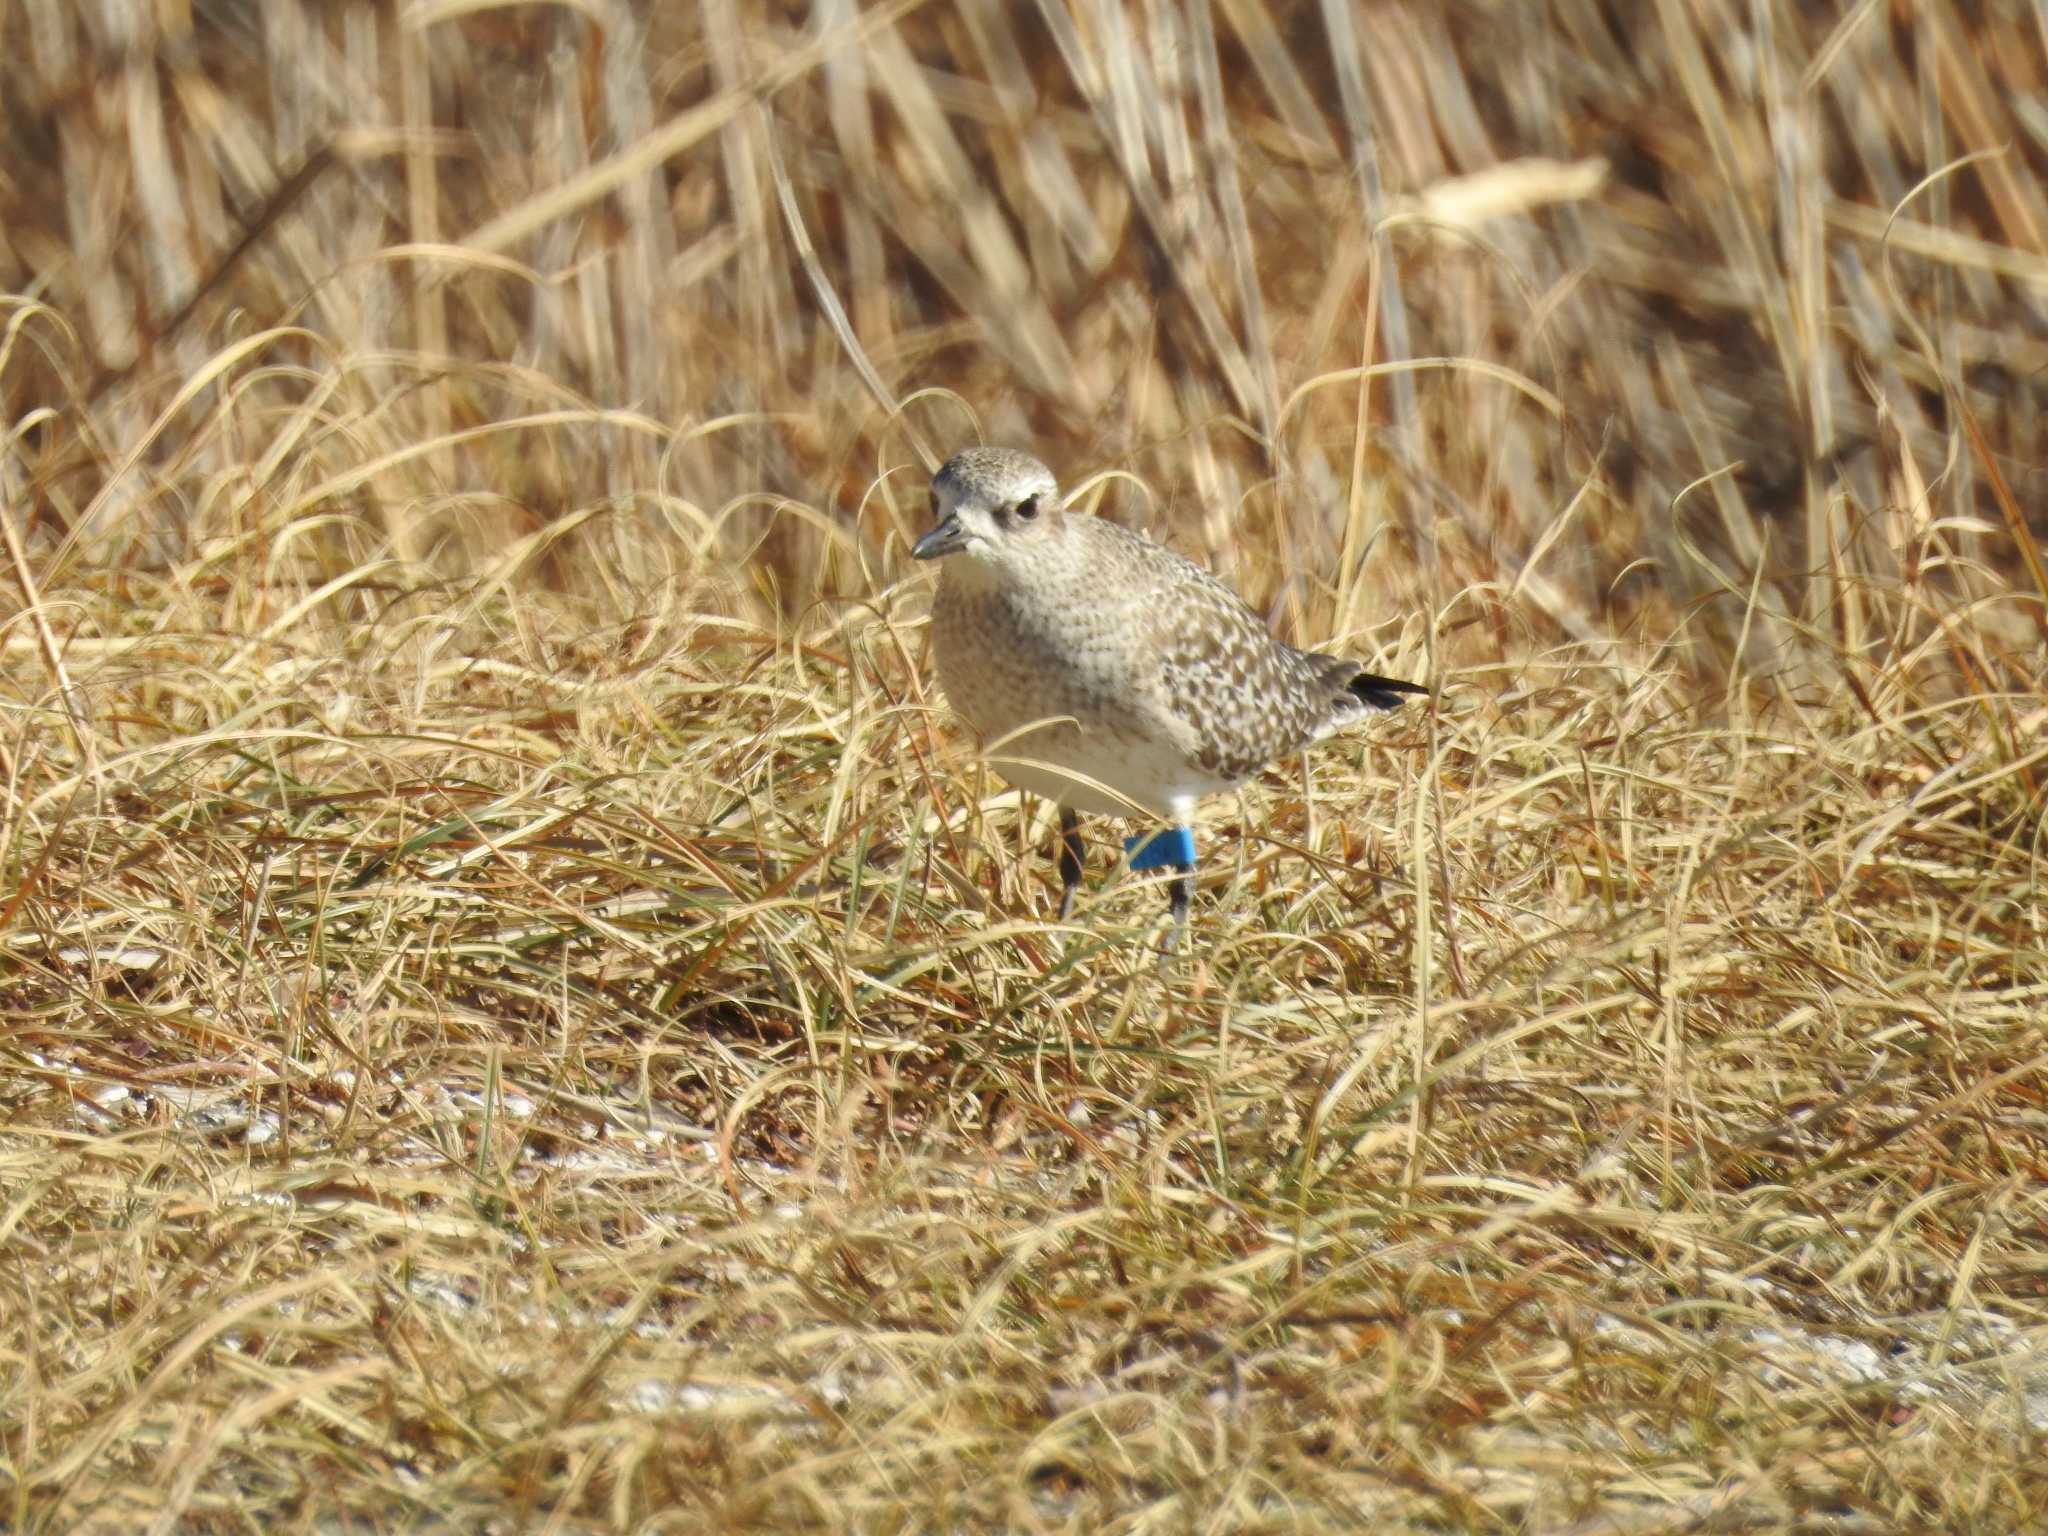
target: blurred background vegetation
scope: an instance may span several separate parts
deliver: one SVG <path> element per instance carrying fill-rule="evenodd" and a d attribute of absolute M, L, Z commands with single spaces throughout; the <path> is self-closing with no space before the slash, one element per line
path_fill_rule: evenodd
<path fill-rule="evenodd" d="M 1289 629 L 1319 639 L 1423 600 L 1479 659 L 1505 636 L 1684 638 L 1707 665 L 1746 642 L 1759 663 L 1911 646 L 1896 626 L 1865 632 L 1859 589 L 1905 582 L 1959 611 L 2019 575 L 2041 523 L 2048 275 L 2048 66 L 2039 8 L 2019 0 L 1809 4 L 1786 0 L 933 3 L 512 6 L 339 0 L 32 0 L 0 9 L 0 274 L 6 493 L 40 549 L 159 568 L 213 548 L 265 549 L 276 577 L 318 581 L 378 557 L 469 573 L 517 539 L 554 529 L 521 579 L 635 585 L 683 566 L 743 572 L 727 594 L 799 614 L 819 595 L 870 590 L 923 520 L 921 456 L 983 437 L 1034 447 L 1065 473 L 1131 470 L 1154 499 L 1117 490 L 1105 507 L 1214 562 Z M 1994 614 L 1991 650 L 2033 628 Z"/>

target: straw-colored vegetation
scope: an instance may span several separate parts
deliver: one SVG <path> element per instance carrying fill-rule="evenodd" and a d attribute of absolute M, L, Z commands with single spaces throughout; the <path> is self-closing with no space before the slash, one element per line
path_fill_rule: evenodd
<path fill-rule="evenodd" d="M 531 6 L 22 0 L 0 7 L 0 614 L 0 1527 L 10 1531 L 2018 1531 L 2048 1527 L 2048 853 L 2043 466 L 2048 463 L 2048 43 L 2027 3 L 1100 1 Z M 1435 697 L 1213 806 L 1193 931 L 1161 962 L 1158 889 L 1097 861 L 1075 923 L 1055 924 L 1046 816 L 987 778 L 932 690 L 923 646 L 925 459 L 981 437 L 1036 448 L 1109 514 L 1209 559 L 1293 636 L 1435 684 Z"/>

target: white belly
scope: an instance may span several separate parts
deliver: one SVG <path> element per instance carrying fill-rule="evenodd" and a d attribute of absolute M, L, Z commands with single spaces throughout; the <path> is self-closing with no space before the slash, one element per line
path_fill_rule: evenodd
<path fill-rule="evenodd" d="M 1146 813 L 1174 820 L 1185 815 L 1195 799 L 1231 786 L 1194 770 L 1181 752 L 1167 745 L 1105 730 L 1089 731 L 1063 724 L 1008 735 L 996 729 L 983 732 L 987 762 L 1009 783 L 1089 815 L 1129 815 Z"/>

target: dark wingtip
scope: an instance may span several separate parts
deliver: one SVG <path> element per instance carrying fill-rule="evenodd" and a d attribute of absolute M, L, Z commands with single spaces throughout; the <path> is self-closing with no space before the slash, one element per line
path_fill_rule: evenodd
<path fill-rule="evenodd" d="M 1346 685 L 1347 691 L 1367 706 L 1383 710 L 1398 708 L 1405 696 L 1426 695 L 1431 691 L 1423 685 L 1368 673 L 1360 672 L 1353 676 Z"/>

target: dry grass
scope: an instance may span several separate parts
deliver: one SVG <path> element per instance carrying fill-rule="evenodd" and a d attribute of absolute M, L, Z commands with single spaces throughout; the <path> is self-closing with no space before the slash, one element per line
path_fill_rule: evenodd
<path fill-rule="evenodd" d="M 0 521 L 12 608 L 0 645 L 0 1527 L 9 1530 L 2023 1531 L 2048 1523 L 2048 852 L 2041 296 L 2048 283 L 2040 31 L 2025 5 L 1145 5 L 530 8 L 200 5 L 0 6 L 11 76 L 0 110 Z M 921 457 L 986 432 L 1090 472 L 1100 510 L 1169 533 L 1269 605 L 1279 627 L 1439 683 L 1439 697 L 1215 807 L 1192 939 L 1167 965 L 1149 949 L 1159 892 L 1100 868 L 1074 925 L 1054 924 L 1043 815 L 986 778 L 930 691 L 922 650 Z"/>

